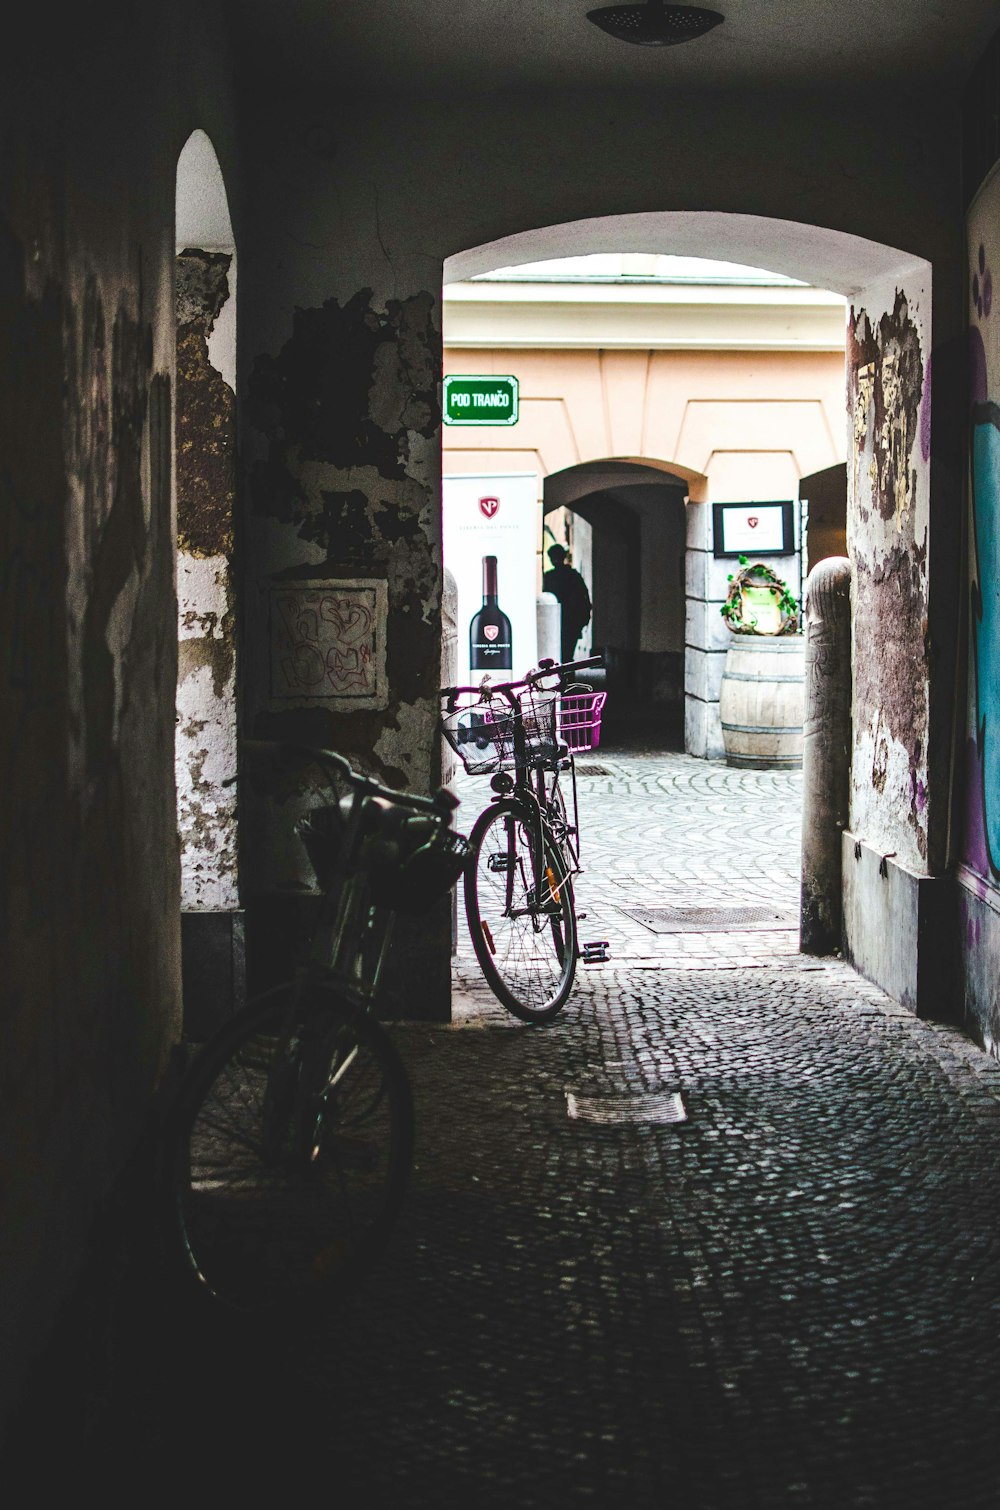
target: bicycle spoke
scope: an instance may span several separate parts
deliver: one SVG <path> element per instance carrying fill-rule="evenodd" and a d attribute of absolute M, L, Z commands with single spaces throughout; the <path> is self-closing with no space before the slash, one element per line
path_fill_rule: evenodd
<path fill-rule="evenodd" d="M 384 1240 L 406 1183 L 412 1137 L 412 1106 L 402 1067 L 378 1025 L 365 1020 L 349 1023 L 333 1013 L 313 1012 L 287 1109 L 275 1128 L 267 1129 L 268 1077 L 276 1034 L 267 1041 L 257 1026 L 272 1028 L 288 1007 L 282 995 L 235 1021 L 229 1035 L 212 1045 L 192 1083 L 176 1138 L 173 1196 L 188 1264 L 209 1291 L 241 1309 L 261 1309 L 307 1297 L 320 1284 L 355 1272 Z"/>
<path fill-rule="evenodd" d="M 571 915 L 572 895 L 565 866 L 550 846 L 540 864 L 537 855 L 538 838 L 521 810 L 512 804 L 485 814 L 474 868 L 467 882 L 467 907 L 475 949 L 493 990 L 510 1009 L 530 1020 L 542 1020 L 560 1008 L 567 995 L 575 965 L 575 929 Z M 503 831 L 506 840 L 501 850 L 496 841 Z M 572 937 L 573 945 L 567 949 L 566 938 Z"/>

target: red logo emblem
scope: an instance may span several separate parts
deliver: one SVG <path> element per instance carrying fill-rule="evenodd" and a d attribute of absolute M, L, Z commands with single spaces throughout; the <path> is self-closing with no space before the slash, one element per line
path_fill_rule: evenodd
<path fill-rule="evenodd" d="M 750 529 L 756 528 L 759 523 L 759 516 L 749 516 L 747 520 L 747 524 Z"/>
<path fill-rule="evenodd" d="M 493 625 L 484 625 L 483 632 L 487 640 L 492 642 L 498 637 L 499 631 L 499 626 Z"/>
<path fill-rule="evenodd" d="M 500 504 L 499 498 L 494 496 L 488 496 L 479 498 L 479 508 L 481 512 L 487 519 L 491 519 L 497 514 Z"/>

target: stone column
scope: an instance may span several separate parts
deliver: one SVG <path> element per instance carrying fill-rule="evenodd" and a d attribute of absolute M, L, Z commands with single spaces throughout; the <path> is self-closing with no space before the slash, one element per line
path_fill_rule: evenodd
<path fill-rule="evenodd" d="M 814 955 L 831 954 L 840 947 L 842 924 L 841 834 L 848 822 L 851 729 L 851 563 L 844 557 L 822 559 L 809 574 L 806 586 L 805 704 L 803 751 L 803 793 L 800 949 Z"/>

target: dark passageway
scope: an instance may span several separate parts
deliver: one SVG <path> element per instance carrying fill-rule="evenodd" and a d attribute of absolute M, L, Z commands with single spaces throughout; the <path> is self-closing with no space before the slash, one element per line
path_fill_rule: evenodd
<path fill-rule="evenodd" d="M 998 1060 L 1000 1053 L 1000 747 L 994 731 L 1000 478 L 1000 0 L 872 8 L 862 0 L 730 0 L 722 22 L 684 46 L 632 47 L 591 24 L 584 4 L 501 7 L 484 0 L 294 0 L 131 0 L 69 15 L 26 7 L 0 61 L 0 741 L 3 1003 L 0 1012 L 0 1424 L 15 1503 L 49 1502 L 48 1487 L 144 1502 L 175 1472 L 187 1498 L 211 1471 L 254 1492 L 266 1470 L 349 1503 L 748 1507 L 996 1505 Z M 659 504 L 589 475 L 586 492 L 631 521 L 599 559 L 626 586 L 603 633 L 620 694 L 584 781 L 592 810 L 579 905 L 614 948 L 547 1030 L 525 1030 L 481 1007 L 461 954 L 452 1015 L 451 909 L 443 886 L 395 932 L 390 965 L 421 1132 L 411 1191 L 385 1262 L 338 1312 L 281 1337 L 196 1314 L 165 1273 L 153 1212 L 156 1136 L 186 1054 L 185 1021 L 226 1017 L 256 985 L 286 973 L 313 909 L 312 876 L 295 826 L 317 798 L 308 776 L 254 776 L 238 753 L 252 739 L 325 746 L 419 805 L 438 786 L 443 611 L 444 289 L 506 267 L 605 254 L 726 260 L 782 279 L 748 288 L 739 340 L 702 283 L 697 328 L 746 354 L 734 451 L 718 441 L 708 385 L 660 386 L 694 329 L 667 284 L 630 297 L 632 334 L 612 349 L 598 298 L 578 317 L 573 283 L 534 301 L 535 346 L 572 353 L 587 328 L 593 380 L 576 407 L 525 377 L 523 414 L 478 461 L 551 480 L 588 464 L 659 469 Z M 811 961 L 796 953 L 795 780 L 721 765 L 726 561 L 714 548 L 714 508 L 792 499 L 800 479 L 852 569 L 848 794 L 824 835 L 840 858 L 837 956 Z M 762 308 L 794 327 L 805 369 L 831 347 L 804 285 L 835 295 L 846 322 L 846 379 L 831 402 L 773 377 Z M 477 335 L 469 298 L 461 370 L 505 381 L 527 352 Z M 687 485 L 683 626 L 679 540 L 657 561 L 645 531 L 654 507 L 677 522 L 677 478 Z M 650 581 L 675 573 L 670 613 L 647 639 Z M 533 488 L 527 598 L 543 540 Z M 785 405 L 802 405 L 806 451 L 790 441 Z M 763 457 L 782 458 L 780 495 L 760 482 Z M 687 760 L 670 734 L 682 684 Z M 684 898 L 714 915 L 677 927 Z M 295 1150 L 310 1179 L 317 1149 L 303 1135 Z M 539 925 L 539 867 L 524 915 Z"/>

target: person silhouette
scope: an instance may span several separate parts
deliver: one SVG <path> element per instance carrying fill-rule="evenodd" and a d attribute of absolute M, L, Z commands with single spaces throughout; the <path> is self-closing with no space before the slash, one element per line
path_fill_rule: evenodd
<path fill-rule="evenodd" d="M 547 552 L 553 567 L 544 573 L 542 581 L 543 589 L 557 597 L 561 607 L 561 662 L 572 661 L 579 635 L 591 618 L 592 604 L 584 578 L 567 561 L 568 552 L 560 544 L 553 544 Z"/>

